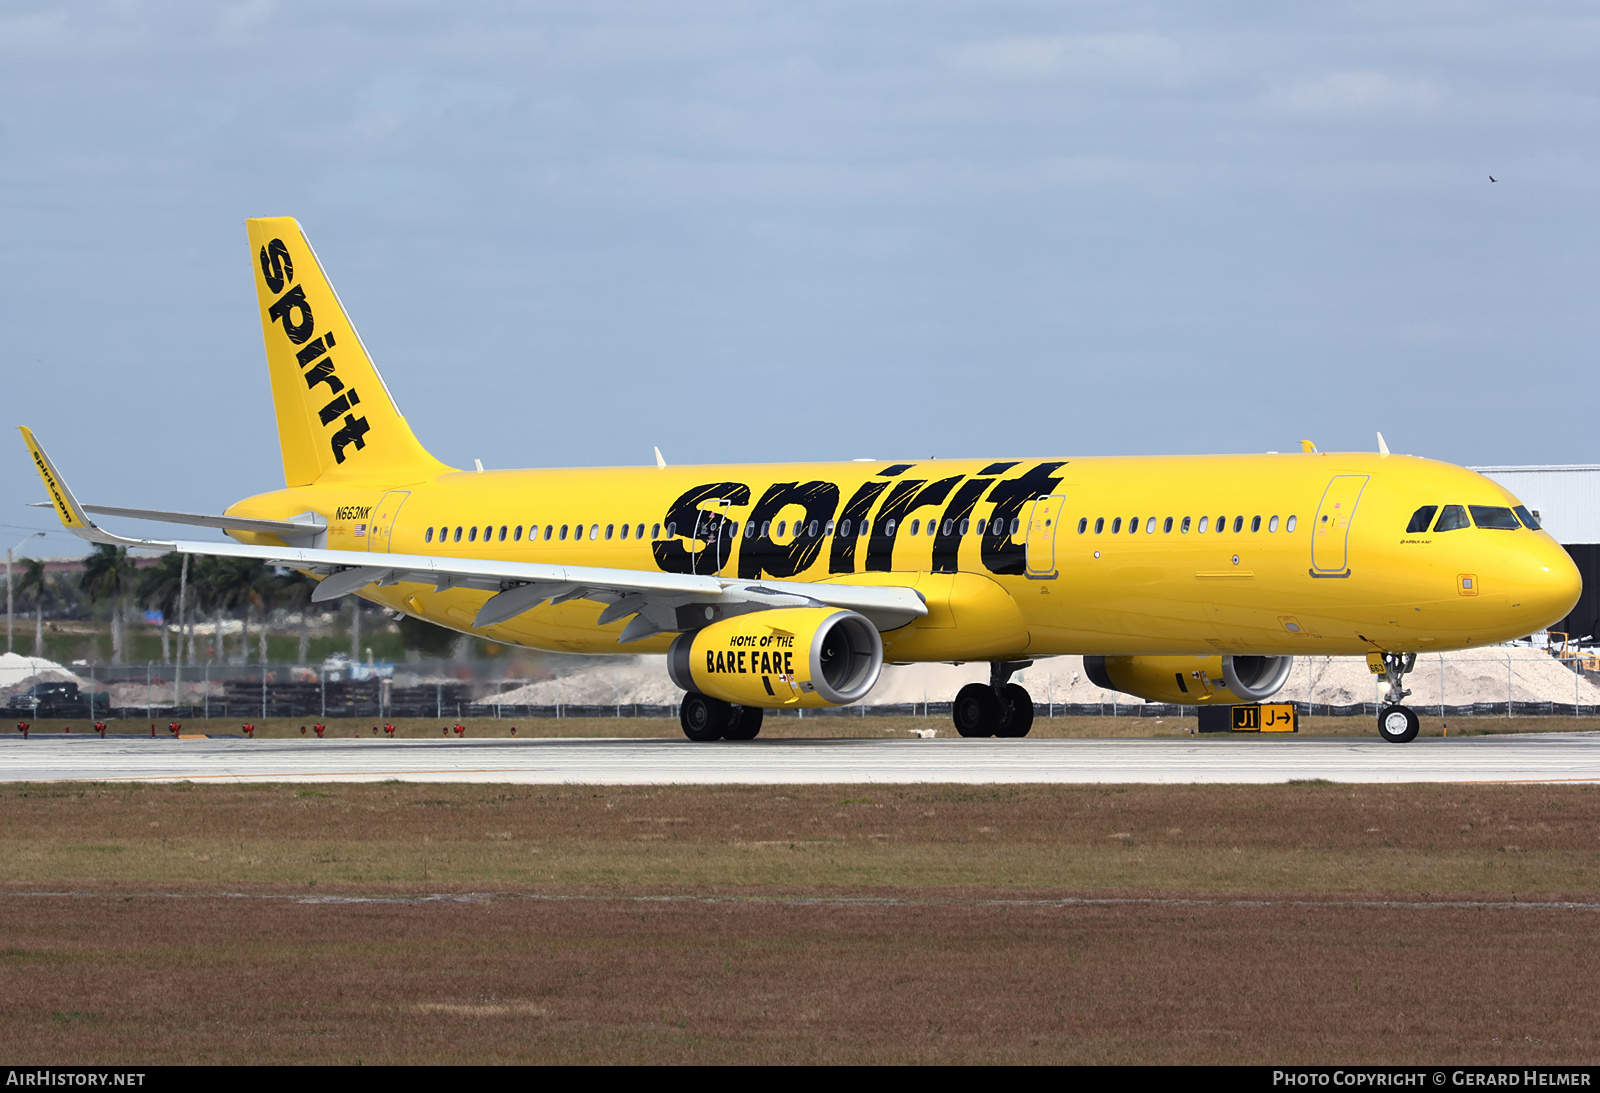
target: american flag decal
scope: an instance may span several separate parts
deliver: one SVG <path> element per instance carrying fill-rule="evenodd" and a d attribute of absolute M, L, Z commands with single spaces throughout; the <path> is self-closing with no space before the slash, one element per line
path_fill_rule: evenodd
<path fill-rule="evenodd" d="M 367 524 L 356 524 L 354 527 L 354 537 L 365 537 Z"/>

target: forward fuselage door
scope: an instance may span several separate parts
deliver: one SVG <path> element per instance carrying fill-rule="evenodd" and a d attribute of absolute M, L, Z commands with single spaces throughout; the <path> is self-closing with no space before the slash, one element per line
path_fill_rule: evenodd
<path fill-rule="evenodd" d="M 1055 541 L 1065 503 L 1064 495 L 1051 495 L 1038 498 L 1031 505 L 1026 544 L 1026 574 L 1031 579 L 1054 579 L 1058 573 L 1055 563 Z"/>
<path fill-rule="evenodd" d="M 372 511 L 367 539 L 369 552 L 391 552 L 391 540 L 394 523 L 400 509 L 410 495 L 410 491 L 397 491 L 386 492 Z"/>
<path fill-rule="evenodd" d="M 1312 530 L 1312 575 L 1322 577 L 1344 577 L 1349 575 L 1348 539 L 1354 513 L 1369 476 L 1363 475 L 1341 475 L 1332 478 L 1325 490 Z"/>

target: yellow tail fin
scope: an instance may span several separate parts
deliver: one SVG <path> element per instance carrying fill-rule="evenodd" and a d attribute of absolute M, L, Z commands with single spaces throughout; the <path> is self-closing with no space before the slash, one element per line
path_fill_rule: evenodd
<path fill-rule="evenodd" d="M 297 222 L 291 218 L 264 218 L 247 220 L 286 482 L 291 487 L 332 479 L 380 480 L 388 485 L 401 485 L 451 471 L 422 447 L 394 403 Z"/>

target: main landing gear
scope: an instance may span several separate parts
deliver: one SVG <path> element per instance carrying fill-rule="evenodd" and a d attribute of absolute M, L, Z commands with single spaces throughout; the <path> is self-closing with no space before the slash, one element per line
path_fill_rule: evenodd
<path fill-rule="evenodd" d="M 991 680 L 989 684 L 976 683 L 968 684 L 959 691 L 952 705 L 952 716 L 957 732 L 964 737 L 1025 737 L 1030 730 L 1034 714 L 1031 696 L 1027 690 L 1018 684 L 1008 682 L 1012 674 L 1029 666 L 1031 661 L 1000 661 L 991 663 Z"/>
<path fill-rule="evenodd" d="M 1384 666 L 1379 678 L 1388 681 L 1387 703 L 1378 711 L 1377 724 L 1380 737 L 1390 743 L 1408 743 L 1418 735 L 1420 723 L 1417 713 L 1399 702 L 1412 693 L 1403 687 L 1403 676 L 1414 669 L 1415 654 L 1386 653 L 1381 654 Z"/>
<path fill-rule="evenodd" d="M 693 742 L 707 742 L 719 740 L 742 741 L 754 739 L 759 733 L 763 718 L 763 710 L 756 707 L 742 707 L 703 694 L 688 692 L 680 703 L 680 722 L 685 735 Z"/>

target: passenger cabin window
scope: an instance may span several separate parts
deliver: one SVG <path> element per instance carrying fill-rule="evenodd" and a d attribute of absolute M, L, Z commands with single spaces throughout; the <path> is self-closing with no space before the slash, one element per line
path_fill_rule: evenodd
<path fill-rule="evenodd" d="M 1235 534 L 1242 532 L 1244 520 L 1243 515 L 1234 517 L 1233 531 Z M 1259 525 L 1259 516 L 1256 519 L 1256 524 Z"/>
<path fill-rule="evenodd" d="M 615 527 L 613 524 L 608 524 L 605 529 L 605 538 L 608 542 L 613 538 Z"/>
<path fill-rule="evenodd" d="M 1163 528 L 1163 533 L 1169 533 L 1173 530 L 1174 520 L 1171 516 L 1164 519 Z"/>
<path fill-rule="evenodd" d="M 1530 530 L 1541 530 L 1541 525 L 1536 513 L 1532 513 L 1524 505 L 1519 505 L 1514 508 L 1514 511 L 1525 526 Z"/>
<path fill-rule="evenodd" d="M 569 530 L 569 525 L 561 525 L 559 532 L 559 540 L 564 541 L 567 539 Z"/>
<path fill-rule="evenodd" d="M 640 523 L 636 528 L 636 539 L 644 539 L 644 524 Z"/>
<path fill-rule="evenodd" d="M 631 525 L 623 524 L 620 528 L 620 538 L 624 540 L 628 539 Z"/>
<path fill-rule="evenodd" d="M 1426 505 L 1421 507 L 1413 513 L 1406 528 L 1407 534 L 1419 534 L 1428 532 L 1434 517 L 1438 511 L 1438 505 Z"/>
<path fill-rule="evenodd" d="M 1151 516 L 1147 521 L 1145 529 L 1145 534 L 1155 534 L 1157 523 L 1157 518 Z"/>
<path fill-rule="evenodd" d="M 591 526 L 588 538 L 592 541 L 598 540 L 600 533 L 600 526 L 597 524 Z"/>
<path fill-rule="evenodd" d="M 968 534 L 969 531 L 970 523 L 968 519 L 962 519 L 959 523 L 959 534 L 964 535 Z"/>
<path fill-rule="evenodd" d="M 1512 510 L 1508 507 L 1472 505 L 1469 509 L 1474 523 L 1479 529 L 1508 530 L 1519 530 L 1521 525 Z"/>
<path fill-rule="evenodd" d="M 893 538 L 895 535 L 896 525 L 896 521 L 892 519 L 886 523 L 884 532 L 887 537 Z"/>
<path fill-rule="evenodd" d="M 1134 534 L 1138 532 L 1139 526 L 1139 518 L 1135 517 L 1129 519 L 1128 524 L 1128 530 L 1130 534 Z"/>
<path fill-rule="evenodd" d="M 1250 529 L 1252 533 L 1256 533 L 1260 530 L 1262 519 L 1258 514 L 1252 518 Z"/>
<path fill-rule="evenodd" d="M 550 539 L 554 530 L 553 525 L 546 525 L 544 531 L 544 537 L 547 542 Z"/>
<path fill-rule="evenodd" d="M 1112 534 L 1116 534 L 1120 533 L 1123 523 L 1122 518 L 1114 518 L 1111 531 Z"/>
<path fill-rule="evenodd" d="M 655 540 L 660 538 L 661 525 L 657 523 L 652 525 L 651 538 Z"/>
<path fill-rule="evenodd" d="M 829 536 L 833 535 L 835 530 L 835 522 L 831 519 L 829 519 L 824 526 L 824 535 Z M 930 524 L 930 532 L 931 530 L 931 522 Z"/>
<path fill-rule="evenodd" d="M 498 539 L 499 541 L 504 542 L 507 538 L 509 528 L 503 525 L 499 528 Z"/>
<path fill-rule="evenodd" d="M 1274 533 L 1278 530 L 1279 524 L 1279 518 L 1277 515 L 1273 515 L 1268 522 L 1268 527 L 1269 533 Z"/>
<path fill-rule="evenodd" d="M 755 536 L 756 528 L 755 522 L 752 520 L 747 522 L 745 530 L 745 535 L 747 539 Z"/>
<path fill-rule="evenodd" d="M 1436 533 L 1462 529 L 1470 526 L 1465 507 L 1460 505 L 1445 505 L 1433 529 Z"/>
<path fill-rule="evenodd" d="M 1191 525 L 1191 517 L 1186 516 L 1181 520 L 1180 533 L 1185 534 L 1189 532 Z"/>
<path fill-rule="evenodd" d="M 453 537 L 453 541 L 458 543 L 462 540 L 463 530 L 462 526 L 457 526 L 454 531 Z"/>
<path fill-rule="evenodd" d="M 1201 516 L 1198 526 L 1198 533 L 1205 534 L 1208 530 L 1209 516 Z"/>
<path fill-rule="evenodd" d="M 839 532 L 841 536 L 848 537 L 850 534 L 853 522 L 849 519 L 844 519 L 840 525 Z"/>
<path fill-rule="evenodd" d="M 1105 522 L 1103 517 L 1101 518 L 1096 518 L 1094 526 L 1094 533 L 1098 535 L 1103 532 L 1104 524 Z"/>
<path fill-rule="evenodd" d="M 1019 534 L 1021 526 L 1020 518 L 1013 518 L 1011 522 L 1010 531 L 1010 535 L 1014 538 Z"/>
<path fill-rule="evenodd" d="M 433 539 L 434 531 L 433 527 L 429 526 L 425 532 L 425 543 L 431 543 Z"/>
<path fill-rule="evenodd" d="M 787 530 L 787 521 L 779 521 L 776 534 L 779 538 L 785 535 Z"/>
<path fill-rule="evenodd" d="M 1292 533 L 1296 530 L 1297 522 L 1297 516 L 1291 514 L 1284 525 L 1286 533 Z"/>
<path fill-rule="evenodd" d="M 1080 535 L 1085 533 L 1087 529 L 1088 523 L 1087 517 L 1081 518 L 1078 525 L 1078 532 Z"/>
<path fill-rule="evenodd" d="M 513 541 L 520 541 L 522 537 L 522 532 L 523 530 L 521 525 L 518 525 L 513 528 Z"/>
<path fill-rule="evenodd" d="M 913 520 L 911 525 L 910 532 L 913 536 L 921 534 L 921 520 Z"/>
<path fill-rule="evenodd" d="M 468 542 L 475 542 L 477 537 L 477 532 L 478 530 L 476 526 L 472 526 L 469 530 L 468 535 Z"/>

